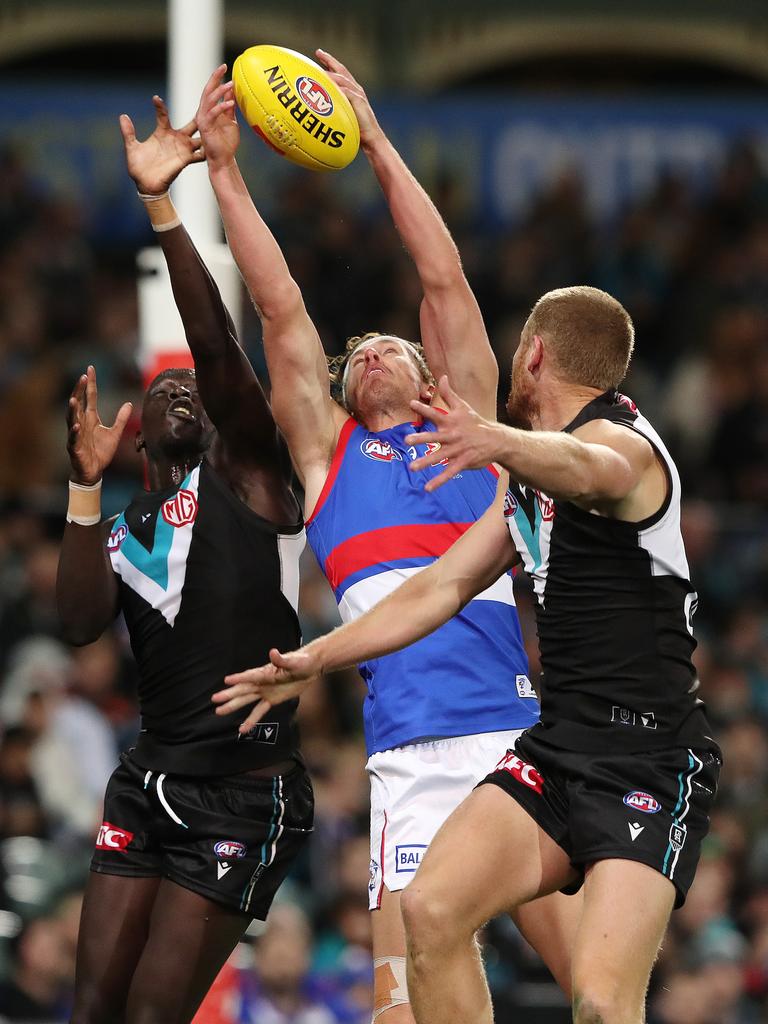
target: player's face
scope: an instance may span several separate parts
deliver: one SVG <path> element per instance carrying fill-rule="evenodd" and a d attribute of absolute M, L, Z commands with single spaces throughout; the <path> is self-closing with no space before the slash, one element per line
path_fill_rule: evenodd
<path fill-rule="evenodd" d="M 179 374 L 156 381 L 145 395 L 142 413 L 142 435 L 148 453 L 172 457 L 201 454 L 208 446 L 212 435 L 212 427 L 200 400 L 194 375 Z"/>
<path fill-rule="evenodd" d="M 525 429 L 531 429 L 534 420 L 538 414 L 539 403 L 536 394 L 536 380 L 527 367 L 532 353 L 531 340 L 524 329 L 512 362 L 510 390 L 506 405 L 507 414 L 513 426 Z"/>
<path fill-rule="evenodd" d="M 403 407 L 409 412 L 409 402 L 420 397 L 426 386 L 407 346 L 399 339 L 387 336 L 382 336 L 361 344 L 351 357 L 347 377 L 346 393 L 349 406 L 364 420 L 366 414 L 384 407 Z"/>

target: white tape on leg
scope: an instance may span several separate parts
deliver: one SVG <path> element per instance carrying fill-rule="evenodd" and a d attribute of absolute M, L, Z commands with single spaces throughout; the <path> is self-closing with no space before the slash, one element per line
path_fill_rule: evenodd
<path fill-rule="evenodd" d="M 372 1023 L 387 1010 L 393 1007 L 409 1003 L 406 975 L 406 957 L 384 957 L 374 959 L 374 1007 Z"/>

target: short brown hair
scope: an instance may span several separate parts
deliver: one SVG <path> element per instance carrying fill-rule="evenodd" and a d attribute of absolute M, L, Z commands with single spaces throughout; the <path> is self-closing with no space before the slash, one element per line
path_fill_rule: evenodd
<path fill-rule="evenodd" d="M 349 412 L 344 385 L 344 379 L 347 366 L 355 351 L 363 344 L 373 339 L 391 337 L 404 343 L 413 356 L 414 362 L 423 380 L 428 384 L 432 385 L 436 383 L 425 359 L 423 347 L 420 343 L 410 342 L 396 336 L 376 331 L 370 331 L 362 335 L 354 336 L 347 339 L 344 352 L 339 355 L 327 358 L 330 379 L 334 395 Z"/>
<path fill-rule="evenodd" d="M 602 290 L 587 286 L 576 286 L 549 291 L 536 302 L 523 330 L 525 338 L 541 334 L 552 344 L 556 361 L 564 376 L 569 382 L 604 390 L 618 387 L 626 374 L 634 346 L 634 328 L 631 318 L 620 302 Z"/>

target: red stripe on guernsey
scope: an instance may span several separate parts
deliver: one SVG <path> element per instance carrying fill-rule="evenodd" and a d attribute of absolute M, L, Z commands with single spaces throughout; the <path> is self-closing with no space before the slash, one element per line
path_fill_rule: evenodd
<path fill-rule="evenodd" d="M 324 571 L 332 587 L 336 590 L 350 575 L 370 566 L 403 559 L 429 557 L 437 558 L 447 551 L 458 538 L 472 526 L 472 522 L 462 523 L 413 524 L 383 528 L 355 536 L 337 546 L 325 561 Z"/>
<path fill-rule="evenodd" d="M 387 815 L 385 810 L 384 815 L 384 825 L 382 831 L 380 851 L 380 859 L 381 881 L 377 897 L 376 909 L 380 909 L 383 892 L 383 888 L 385 883 L 385 836 L 387 824 Z"/>
<path fill-rule="evenodd" d="M 310 515 L 304 522 L 307 527 L 317 515 L 324 504 L 334 484 L 340 469 L 351 434 L 357 425 L 357 421 L 351 415 L 343 425 L 329 471 L 319 497 Z"/>

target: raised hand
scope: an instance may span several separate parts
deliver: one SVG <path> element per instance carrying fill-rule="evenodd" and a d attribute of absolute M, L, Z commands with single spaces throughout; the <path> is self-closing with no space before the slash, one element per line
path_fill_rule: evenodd
<path fill-rule="evenodd" d="M 89 366 L 86 373 L 79 378 L 69 400 L 67 414 L 68 435 L 67 448 L 72 467 L 71 478 L 74 482 L 91 485 L 101 479 L 104 470 L 112 460 L 131 413 L 132 405 L 129 401 L 122 405 L 111 428 L 101 423 L 97 407 L 97 386 L 94 366 Z"/>
<path fill-rule="evenodd" d="M 410 471 L 419 471 L 447 459 L 447 465 L 444 471 L 426 484 L 425 490 L 431 492 L 441 486 L 464 469 L 477 469 L 487 466 L 497 458 L 499 448 L 497 436 L 498 424 L 486 420 L 482 417 L 450 387 L 447 376 L 442 376 L 438 386 L 437 405 L 442 406 L 445 411 L 415 400 L 410 403 L 412 409 L 424 419 L 431 421 L 438 427 L 436 431 L 408 434 L 404 442 L 409 445 L 439 443 L 439 448 L 409 463 Z"/>
<path fill-rule="evenodd" d="M 346 67 L 332 55 L 318 48 L 316 55 L 319 61 L 327 71 L 330 76 L 348 98 L 355 112 L 359 124 L 361 144 L 364 147 L 375 141 L 382 133 L 365 91 Z"/>
<path fill-rule="evenodd" d="M 202 93 L 196 119 L 202 138 L 209 167 L 224 167 L 233 161 L 240 140 L 240 132 L 235 113 L 234 87 L 232 82 L 223 82 L 223 77 L 227 69 L 227 64 L 222 64 L 212 73 Z"/>
<path fill-rule="evenodd" d="M 202 162 L 205 158 L 201 139 L 196 135 L 197 125 L 195 118 L 178 130 L 171 126 L 167 108 L 163 100 L 156 94 L 153 99 L 156 115 L 156 124 L 153 132 L 143 143 L 137 139 L 133 122 L 127 114 L 120 114 L 119 122 L 124 144 L 128 171 L 140 193 L 151 195 L 161 194 L 167 190 L 183 168 L 189 164 Z"/>
<path fill-rule="evenodd" d="M 274 649 L 270 650 L 270 664 L 227 676 L 224 680 L 227 688 L 212 694 L 212 701 L 217 704 L 216 715 L 230 714 L 243 707 L 258 701 L 255 708 L 239 727 L 238 731 L 242 734 L 249 732 L 274 705 L 298 697 L 320 674 L 321 668 L 308 647 L 284 654 Z"/>

